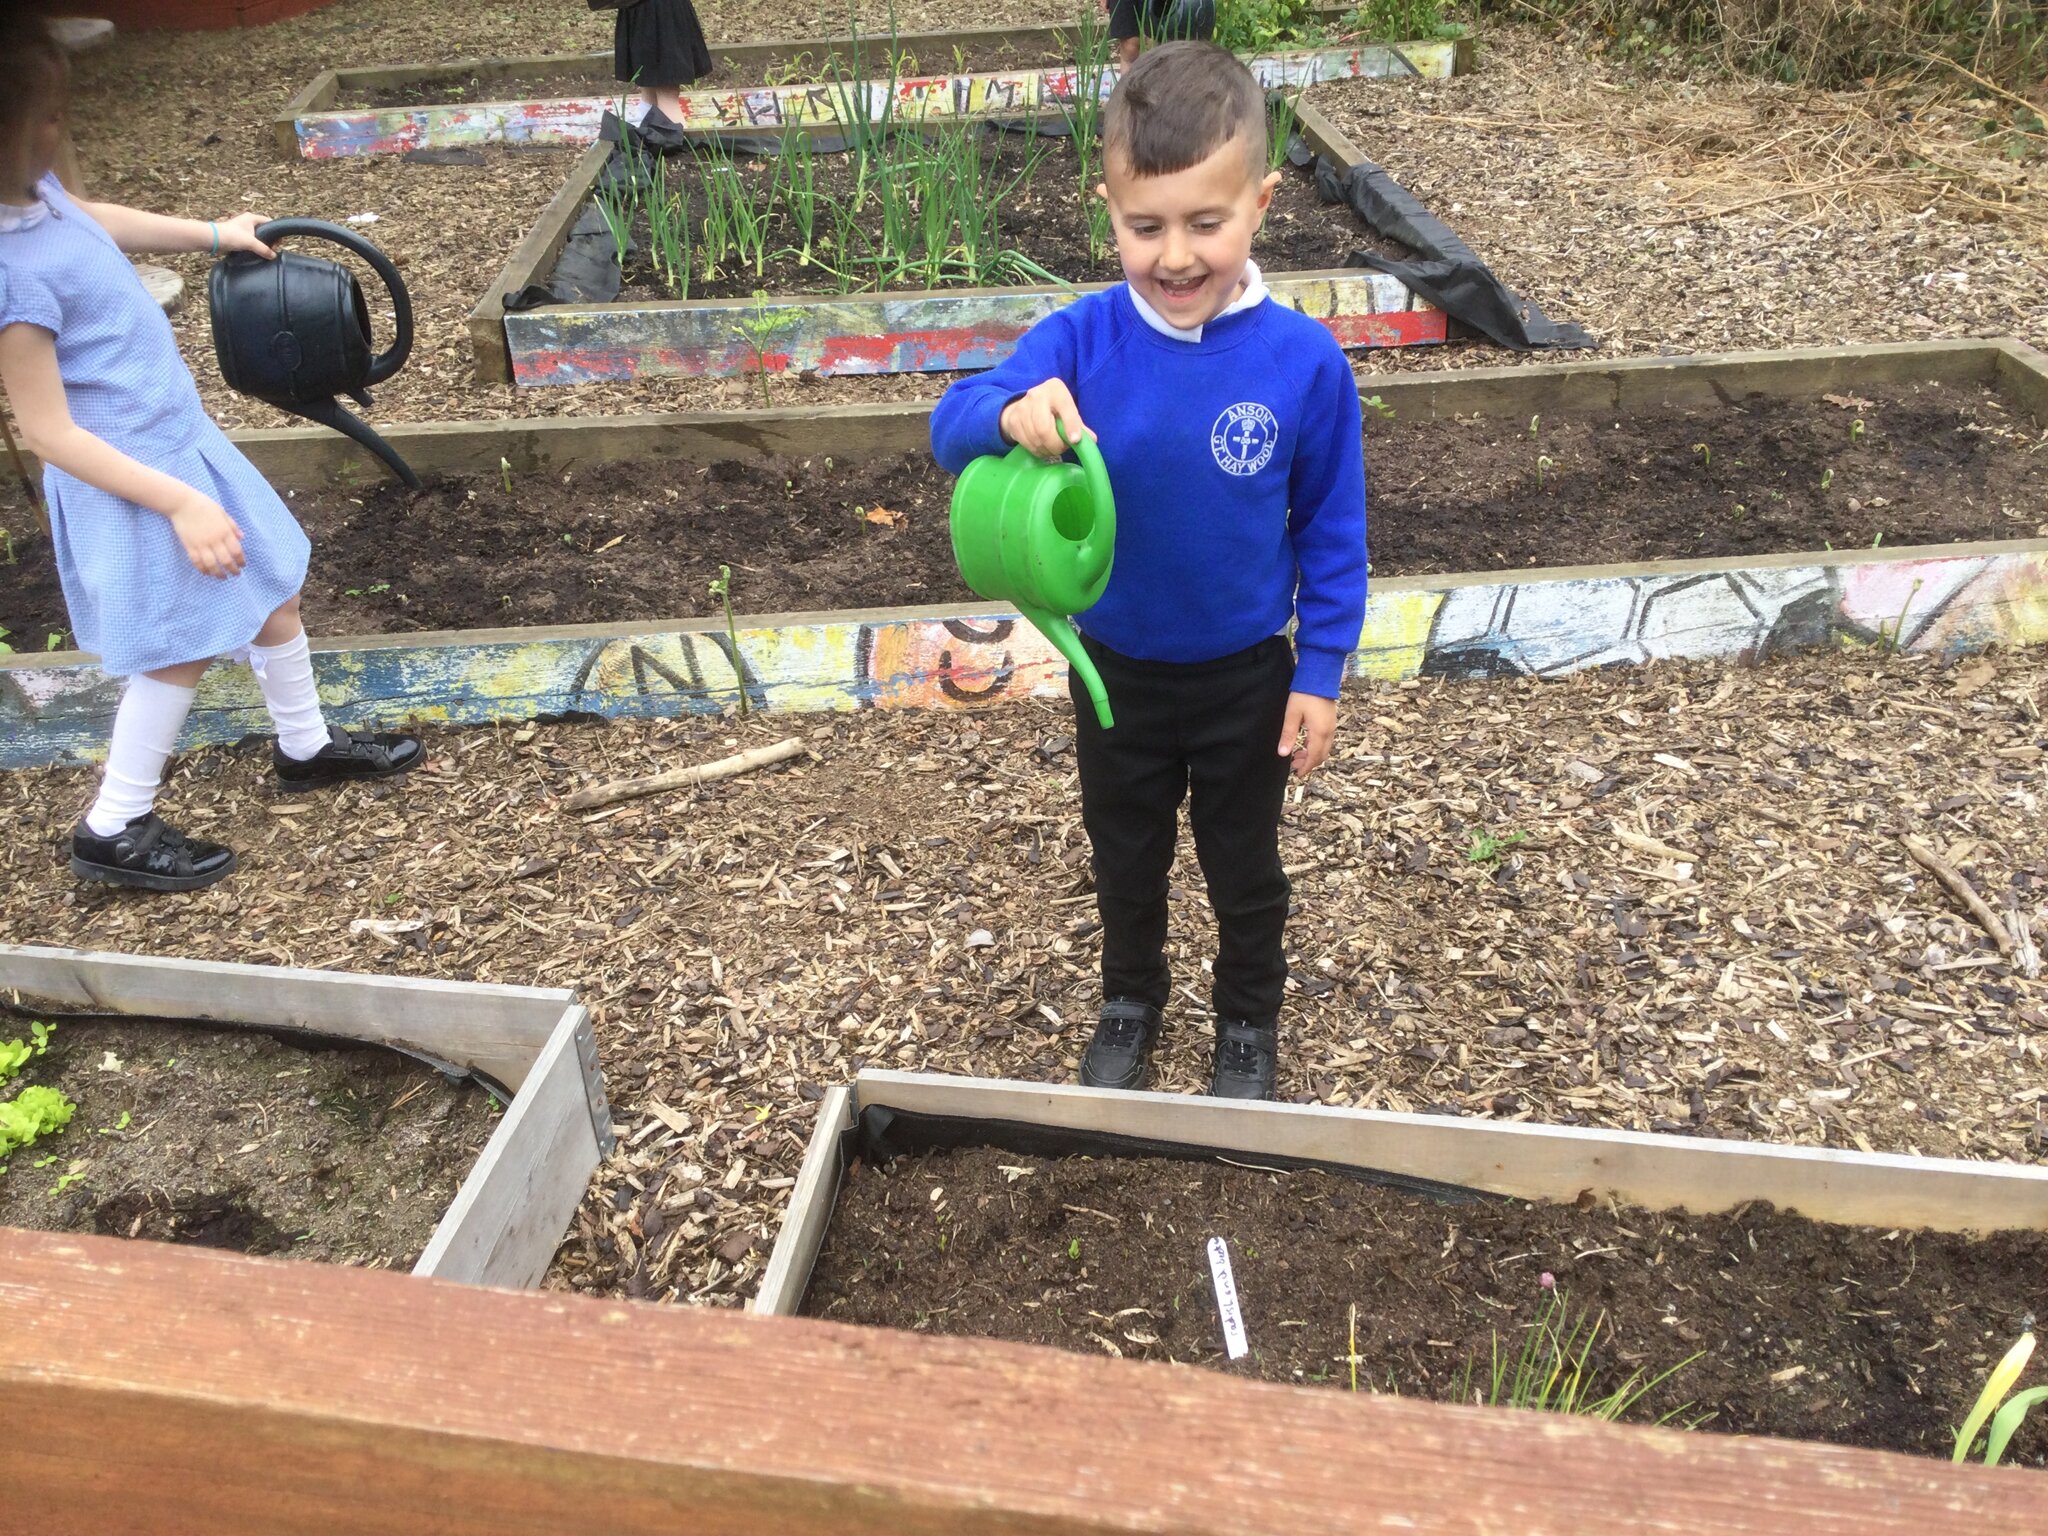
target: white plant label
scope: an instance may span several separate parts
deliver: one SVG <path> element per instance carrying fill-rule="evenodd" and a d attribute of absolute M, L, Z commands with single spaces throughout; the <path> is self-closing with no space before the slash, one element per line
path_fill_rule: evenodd
<path fill-rule="evenodd" d="M 1207 1252 L 1229 1360 L 1236 1360 L 1248 1354 L 1248 1341 L 1240 1309 L 1227 1245 L 1224 1239 L 1217 1235 L 1208 1241 Z"/>

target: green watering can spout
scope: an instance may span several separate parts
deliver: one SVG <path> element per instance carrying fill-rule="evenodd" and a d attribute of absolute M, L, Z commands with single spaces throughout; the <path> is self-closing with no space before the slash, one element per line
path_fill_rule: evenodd
<path fill-rule="evenodd" d="M 1083 683 L 1104 729 L 1114 725 L 1106 688 L 1068 618 L 1095 605 L 1109 581 L 1115 541 L 1115 511 L 1106 467 L 1094 441 L 1086 436 L 1073 446 L 1080 464 L 1043 462 L 1021 445 L 1005 455 L 976 458 L 960 475 L 951 500 L 950 527 L 956 560 L 966 585 L 982 598 L 1010 602 L 1060 652 Z"/>

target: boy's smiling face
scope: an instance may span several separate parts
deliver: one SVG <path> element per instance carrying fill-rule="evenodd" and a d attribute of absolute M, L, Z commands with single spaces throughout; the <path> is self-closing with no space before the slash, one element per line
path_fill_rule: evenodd
<path fill-rule="evenodd" d="M 1107 155 L 1102 193 L 1108 201 L 1120 259 L 1129 285 L 1169 324 L 1186 330 L 1208 323 L 1237 297 L 1255 233 L 1260 229 L 1280 173 L 1259 174 L 1241 137 L 1233 136 L 1200 161 L 1180 171 L 1146 176 L 1135 173 L 1125 156 L 1113 150 Z"/>

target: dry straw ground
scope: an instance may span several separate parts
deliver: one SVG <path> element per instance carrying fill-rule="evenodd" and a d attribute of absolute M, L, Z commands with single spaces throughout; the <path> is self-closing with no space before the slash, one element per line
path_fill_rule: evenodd
<path fill-rule="evenodd" d="M 1908 833 L 1935 844 L 2026 946 L 2042 930 L 2042 661 L 2030 655 L 1948 666 L 1850 653 L 1738 671 L 1667 667 L 1542 683 L 1367 688 L 1349 700 L 1341 755 L 1289 808 L 1285 854 L 1297 884 L 1283 1090 L 1328 1102 L 2030 1160 L 2041 1156 L 2042 991 L 1905 851 Z M 602 1172 L 552 1283 L 727 1304 L 748 1294 L 824 1087 L 866 1063 L 1054 1079 L 1070 1074 L 1094 1006 L 1092 908 L 1065 708 L 1021 703 L 977 715 L 577 724 L 435 734 L 430 765 L 402 788 L 289 805 L 269 794 L 258 755 L 216 750 L 181 759 L 165 809 L 245 850 L 244 871 L 198 898 L 154 902 L 75 886 L 60 851 L 92 780 L 83 770 L 0 778 L 0 939 L 576 986 L 593 1005 L 624 1146 Z M 1629 352 L 1992 332 L 2048 341 L 2038 206 L 1939 109 L 1905 127 L 1863 98 L 1639 77 L 1520 28 L 1493 33 L 1476 77 L 1435 86 L 1329 88 L 1317 97 L 1529 293 Z M 81 64 L 78 140 L 96 192 L 160 208 L 379 217 L 371 232 L 403 260 L 422 313 L 421 352 L 379 402 L 378 419 L 678 408 L 741 398 L 698 383 L 529 395 L 471 386 L 460 318 L 567 169 L 562 153 L 494 154 L 483 167 L 279 163 L 266 121 L 320 66 L 601 45 L 604 24 L 576 2 L 423 7 L 406 0 L 344 0 L 314 15 L 240 37 L 127 38 Z M 558 802 L 581 782 L 705 759 L 790 731 L 816 754 L 801 765 L 583 817 Z M 1162 1086 L 1200 1084 L 1206 911 L 1191 858 L 1176 877 L 1174 941 L 1184 988 Z M 704 6 L 714 37 L 813 30 L 809 5 Z M 215 384 L 201 307 L 178 322 L 209 401 L 230 426 L 278 420 Z M 897 6 L 904 27 L 1040 18 L 1018 0 Z M 943 379 L 778 384 L 785 401 L 935 393 Z M 1935 139 L 1964 174 L 1936 198 L 1914 157 Z M 1471 345 L 1361 367 L 1492 364 L 1501 354 Z"/>
<path fill-rule="evenodd" d="M 1349 703 L 1339 757 L 1289 805 L 1283 852 L 1295 883 L 1282 1092 L 1330 1103 L 2021 1160 L 2042 1155 L 2044 992 L 1906 852 L 1910 835 L 1940 850 L 2023 945 L 2048 932 L 2041 708 L 2048 664 L 2032 654 L 1948 665 L 1845 653 L 1737 672 L 1714 665 L 1627 670 L 1554 683 L 1418 684 L 1362 690 Z M 768 720 L 549 725 L 434 735 L 430 763 L 402 788 L 311 803 L 272 796 L 260 754 L 213 750 L 183 760 L 164 802 L 172 816 L 245 852 L 237 877 L 190 900 L 155 900 L 76 886 L 59 855 L 93 779 L 87 770 L 17 773 L 0 781 L 0 939 L 574 987 L 592 1004 L 623 1148 L 602 1172 L 556 1275 L 577 1287 L 702 1300 L 744 1296 L 792 1181 L 820 1090 L 866 1064 L 1031 1078 L 1069 1078 L 1096 1004 L 1094 918 L 1065 707 L 1022 702 L 971 716 L 879 714 Z M 1194 1092 L 1206 1077 L 1203 959 L 1214 943 L 1198 871 L 1185 855 L 1173 881 L 1178 997 L 1161 1086 Z M 813 756 L 787 768 L 580 816 L 558 802 L 578 785 L 720 755 L 794 734 Z"/>

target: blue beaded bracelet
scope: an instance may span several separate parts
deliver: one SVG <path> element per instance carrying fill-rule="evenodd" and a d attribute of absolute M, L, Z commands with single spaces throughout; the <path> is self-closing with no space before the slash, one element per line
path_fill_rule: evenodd
<path fill-rule="evenodd" d="M 211 254 L 218 254 L 220 247 L 217 224 L 210 220 L 208 225 L 211 238 Z"/>

